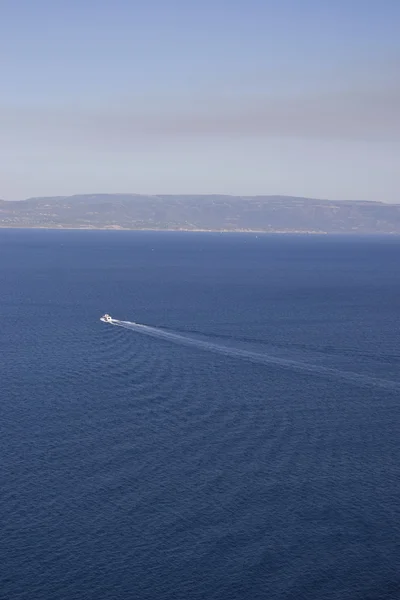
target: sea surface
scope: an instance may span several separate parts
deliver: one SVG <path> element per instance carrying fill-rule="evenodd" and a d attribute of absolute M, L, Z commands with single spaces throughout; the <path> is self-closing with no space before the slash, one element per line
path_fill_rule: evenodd
<path fill-rule="evenodd" d="M 5 600 L 380 600 L 400 599 L 400 241 L 399 237 L 303 236 L 153 232 L 0 230 L 0 599 Z M 98 320 L 106 311 L 119 321 L 112 326 Z"/>

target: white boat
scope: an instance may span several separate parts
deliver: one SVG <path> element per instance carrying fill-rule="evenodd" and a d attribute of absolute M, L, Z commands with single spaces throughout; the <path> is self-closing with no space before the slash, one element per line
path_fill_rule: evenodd
<path fill-rule="evenodd" d="M 109 314 L 105 314 L 99 319 L 102 321 L 106 323 L 112 323 L 113 321 L 113 320 Z"/>

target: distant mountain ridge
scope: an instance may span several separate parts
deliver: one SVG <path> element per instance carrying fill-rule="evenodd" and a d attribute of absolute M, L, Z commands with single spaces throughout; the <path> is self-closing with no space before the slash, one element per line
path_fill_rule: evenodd
<path fill-rule="evenodd" d="M 400 233 L 400 204 L 389 204 L 367 201 L 332 201 L 290 196 L 240 196 L 218 195 L 154 195 L 132 194 L 86 194 L 82 195 L 31 198 L 19 201 L 0 201 L 0 227 L 13 227 L 30 228 L 34 227 L 53 228 L 157 230 L 261 231 L 266 232 L 335 233 Z"/>

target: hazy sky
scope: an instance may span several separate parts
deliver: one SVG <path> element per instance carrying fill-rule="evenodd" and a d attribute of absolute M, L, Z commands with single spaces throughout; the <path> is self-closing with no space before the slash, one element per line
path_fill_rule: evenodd
<path fill-rule="evenodd" d="M 1 0 L 0 46 L 0 199 L 18 199 L 30 196 L 101 192 L 270 194 L 287 194 L 336 199 L 373 199 L 400 203 L 400 0 Z"/>

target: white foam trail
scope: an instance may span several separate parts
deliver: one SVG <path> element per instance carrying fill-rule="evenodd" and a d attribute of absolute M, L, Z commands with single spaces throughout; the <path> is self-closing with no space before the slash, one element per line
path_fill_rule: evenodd
<path fill-rule="evenodd" d="M 343 379 L 362 386 L 376 386 L 387 389 L 394 390 L 400 390 L 400 383 L 394 381 L 371 377 L 367 375 L 312 364 L 294 360 L 237 348 L 233 348 L 183 335 L 147 325 L 113 319 L 112 324 L 121 327 L 152 337 L 161 339 L 182 345 L 186 345 L 232 357 L 245 359 L 255 363 L 267 365 L 275 365 L 300 372 Z"/>

